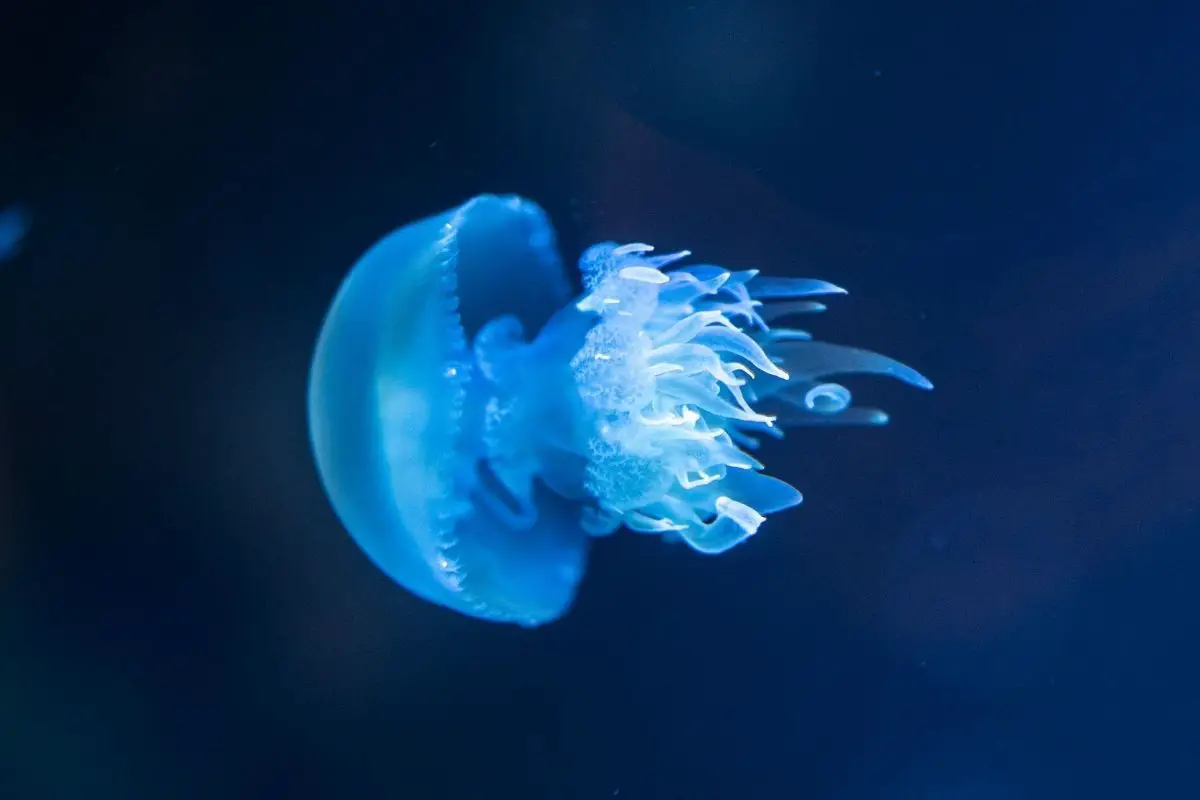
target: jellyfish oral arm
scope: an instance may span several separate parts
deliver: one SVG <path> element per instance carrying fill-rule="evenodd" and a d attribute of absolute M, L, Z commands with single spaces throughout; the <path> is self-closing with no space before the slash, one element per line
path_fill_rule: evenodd
<path fill-rule="evenodd" d="M 838 373 L 863 372 L 890 375 L 922 389 L 932 385 L 912 369 L 875 353 L 810 340 L 804 331 L 771 327 L 766 321 L 824 309 L 808 297 L 845 293 L 833 284 L 807 279 L 761 278 L 756 271 L 733 272 L 712 265 L 675 266 L 688 252 L 654 256 L 649 246 L 603 244 L 590 248 L 580 261 L 586 293 L 553 317 L 532 342 L 513 316 L 494 319 L 475 336 L 471 415 L 479 429 L 479 469 L 472 488 L 477 500 L 507 516 L 515 528 L 536 518 L 534 486 L 537 479 L 562 496 L 581 501 L 581 526 L 592 535 L 605 535 L 619 528 L 681 540 L 700 553 L 723 553 L 756 533 L 768 515 L 801 503 L 798 490 L 766 473 L 764 465 L 751 455 L 762 432 L 781 438 L 783 425 L 843 423 L 880 424 L 888 419 L 881 411 L 853 407 L 849 389 L 825 379 Z M 768 415 L 757 408 L 764 402 L 781 410 Z"/>

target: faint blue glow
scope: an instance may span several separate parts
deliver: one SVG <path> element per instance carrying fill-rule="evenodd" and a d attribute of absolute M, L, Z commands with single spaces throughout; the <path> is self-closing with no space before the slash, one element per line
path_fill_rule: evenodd
<path fill-rule="evenodd" d="M 22 205 L 14 204 L 0 212 L 0 260 L 6 260 L 12 258 L 19 252 L 21 244 L 28 230 L 30 222 L 30 215 Z"/>

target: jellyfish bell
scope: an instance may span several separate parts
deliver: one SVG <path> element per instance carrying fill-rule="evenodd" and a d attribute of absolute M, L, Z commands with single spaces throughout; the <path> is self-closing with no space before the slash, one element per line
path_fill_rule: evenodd
<path fill-rule="evenodd" d="M 413 593 L 429 601 L 473 616 L 531 624 L 553 619 L 568 607 L 583 571 L 588 538 L 559 506 L 568 505 L 551 496 L 539 497 L 543 512 L 535 523 L 516 531 L 456 490 L 471 431 L 464 428 L 463 406 L 473 378 L 467 341 L 493 313 L 510 314 L 536 330 L 571 294 L 557 255 L 551 226 L 538 205 L 513 197 L 480 196 L 455 209 L 400 228 L 378 242 L 355 265 L 340 288 L 323 324 L 312 364 L 308 401 L 311 439 L 321 480 L 339 517 L 358 544 L 385 573 Z"/>
<path fill-rule="evenodd" d="M 585 569 L 589 541 L 622 528 L 684 542 L 699 553 L 721 554 L 755 534 L 767 516 L 800 503 L 799 491 L 764 472 L 764 465 L 750 455 L 763 434 L 782 438 L 780 427 L 809 424 L 883 424 L 884 412 L 853 406 L 850 391 L 828 378 L 851 371 L 889 375 L 919 388 L 932 388 L 923 376 L 884 355 L 809 340 L 808 333 L 768 323 L 824 309 L 811 296 L 844 293 L 825 281 L 766 277 L 710 265 L 679 266 L 689 252 L 655 255 L 649 245 L 594 244 L 579 260 L 585 291 L 572 299 L 549 221 L 537 205 L 517 197 L 479 196 L 456 209 L 412 223 L 386 236 L 362 257 L 343 282 L 320 332 L 309 385 L 310 432 L 321 480 L 344 526 L 384 573 L 422 598 L 471 616 L 532 626 L 555 620 L 569 608 Z"/>

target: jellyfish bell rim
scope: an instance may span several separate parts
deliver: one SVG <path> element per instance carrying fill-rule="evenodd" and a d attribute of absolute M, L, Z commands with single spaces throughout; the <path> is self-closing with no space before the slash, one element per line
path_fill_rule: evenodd
<path fill-rule="evenodd" d="M 361 548 L 385 572 L 418 595 L 434 602 L 443 602 L 444 589 L 415 570 L 399 574 L 395 566 L 423 558 L 421 545 L 412 535 L 395 535 L 408 529 L 392 495 L 385 453 L 373 443 L 385 441 L 385 423 L 379 411 L 379 376 L 393 339 L 382 322 L 397 319 L 412 324 L 410 315 L 394 313 L 404 302 L 413 304 L 413 295 L 440 296 L 441 290 L 431 281 L 443 268 L 444 247 L 418 245 L 423 241 L 438 242 L 437 231 L 450 222 L 427 218 L 397 229 L 378 241 L 360 257 L 342 281 L 322 323 L 310 369 L 308 411 L 311 444 L 321 482 L 339 519 Z M 373 303 L 383 302 L 390 311 L 367 313 Z"/>
<path fill-rule="evenodd" d="M 455 461 L 462 443 L 461 406 L 470 376 L 469 338 L 488 318 L 510 313 L 535 331 L 572 296 L 549 219 L 539 205 L 518 196 L 479 195 L 454 208 L 399 227 L 371 246 L 346 274 L 321 325 L 309 374 L 308 405 L 310 441 L 320 481 L 340 521 L 369 558 L 389 577 L 423 599 L 474 616 L 536 625 L 560 615 L 573 599 L 574 589 L 529 608 L 511 609 L 473 594 L 459 573 L 456 526 L 488 526 L 453 490 Z M 573 584 L 582 576 L 584 554 L 565 553 L 562 571 Z M 573 539 L 561 546 L 571 551 Z"/>

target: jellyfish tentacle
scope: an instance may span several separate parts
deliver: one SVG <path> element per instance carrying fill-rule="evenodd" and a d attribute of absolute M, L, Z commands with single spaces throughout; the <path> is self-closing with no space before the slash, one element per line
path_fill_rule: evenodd
<path fill-rule="evenodd" d="M 877 353 L 823 344 L 809 350 L 809 334 L 785 328 L 771 329 L 767 320 L 824 309 L 821 304 L 795 298 L 846 293 L 840 286 L 817 279 L 765 278 L 755 270 L 733 271 L 717 265 L 677 265 L 665 272 L 645 263 L 648 246 L 595 245 L 580 260 L 587 290 L 576 307 L 600 318 L 571 362 L 580 414 L 590 421 L 579 429 L 585 441 L 579 449 L 588 455 L 587 488 L 608 523 L 618 516 L 631 531 L 676 533 L 696 551 L 710 554 L 724 551 L 755 534 L 767 515 L 802 502 L 800 492 L 762 472 L 764 465 L 745 451 L 757 447 L 757 432 L 780 435 L 775 415 L 759 412 L 753 405 L 761 400 L 782 402 L 788 424 L 879 424 L 887 419 L 881 412 L 852 408 L 850 391 L 839 384 L 819 381 L 828 373 L 864 372 L 891 375 L 921 388 L 929 383 L 915 371 Z"/>

